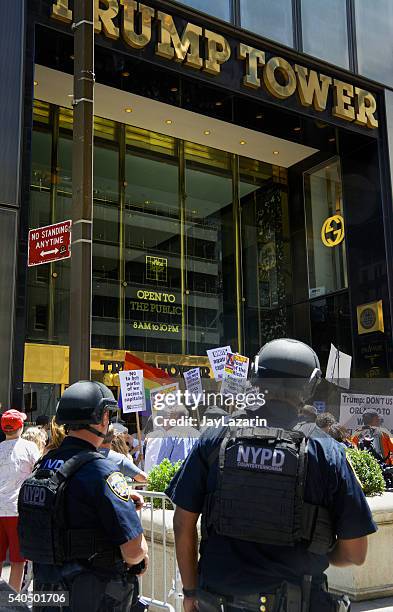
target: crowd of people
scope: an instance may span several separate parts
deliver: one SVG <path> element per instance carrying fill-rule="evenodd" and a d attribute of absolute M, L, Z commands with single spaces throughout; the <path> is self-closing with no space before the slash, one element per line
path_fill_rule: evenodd
<path fill-rule="evenodd" d="M 176 506 L 174 524 L 177 557 L 183 584 L 185 612 L 225 611 L 330 612 L 349 609 L 346 598 L 335 598 L 327 594 L 323 572 L 329 563 L 340 566 L 364 563 L 367 550 L 367 536 L 377 530 L 359 483 L 346 460 L 345 446 L 363 448 L 366 440 L 386 463 L 392 464 L 393 440 L 374 409 L 363 412 L 363 425 L 351 435 L 330 412 L 319 413 L 313 405 L 305 403 L 312 398 L 321 376 L 318 358 L 309 346 L 291 339 L 269 342 L 256 357 L 254 377 L 269 389 L 266 404 L 229 413 L 218 407 L 209 407 L 202 416 L 217 420 L 217 427 L 185 426 L 190 413 L 182 403 L 162 411 L 159 425 L 151 418 L 140 435 L 130 434 L 124 422 L 119 421 L 117 403 L 110 390 L 100 383 L 86 381 L 73 384 L 61 396 L 55 417 L 38 417 L 35 425 L 25 428 L 26 414 L 10 409 L 1 416 L 1 428 L 6 439 L 0 443 L 0 569 L 8 554 L 11 567 L 9 584 L 16 592 L 21 589 L 26 558 L 34 563 L 34 588 L 38 591 L 66 590 L 71 596 L 70 612 L 88 609 L 97 612 L 124 612 L 138 609 L 138 576 L 147 570 L 149 556 L 137 510 L 143 506 L 143 500 L 131 483 L 145 483 L 149 472 L 165 459 L 184 462 L 166 492 Z M 267 427 L 243 427 L 244 418 L 265 417 Z M 196 523 L 202 516 L 202 543 L 198 565 Z M 226 427 L 229 418 L 236 426 Z"/>
<path fill-rule="evenodd" d="M 50 419 L 47 415 L 40 415 L 34 425 L 25 428 L 26 414 L 15 410 L 8 410 L 1 416 L 1 429 L 6 438 L 0 443 L 0 578 L 2 571 L 2 566 L 8 555 L 11 567 L 10 572 L 9 585 L 17 592 L 21 588 L 26 561 L 20 551 L 17 527 L 18 523 L 18 510 L 17 506 L 18 496 L 22 484 L 31 473 L 36 463 L 51 452 L 59 449 L 67 434 L 67 429 L 62 425 L 57 424 L 55 416 Z M 137 483 L 146 483 L 147 474 L 134 463 L 129 444 L 134 442 L 124 426 L 115 423 L 110 425 L 99 451 L 105 458 L 109 459 L 126 478 Z"/>

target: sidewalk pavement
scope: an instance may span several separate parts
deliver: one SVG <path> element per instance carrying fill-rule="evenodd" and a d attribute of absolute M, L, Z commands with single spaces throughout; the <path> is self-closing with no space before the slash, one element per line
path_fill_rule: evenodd
<path fill-rule="evenodd" d="M 393 598 L 384 598 L 370 601 L 366 601 L 357 603 L 353 603 L 351 607 L 351 612 L 393 612 Z"/>

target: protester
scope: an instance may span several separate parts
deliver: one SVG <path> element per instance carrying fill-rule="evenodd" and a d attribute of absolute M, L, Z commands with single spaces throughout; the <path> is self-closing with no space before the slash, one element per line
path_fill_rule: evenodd
<path fill-rule="evenodd" d="M 311 405 L 307 404 L 299 408 L 298 415 L 301 422 L 311 423 L 315 423 L 317 420 L 318 413 L 315 407 Z"/>
<path fill-rule="evenodd" d="M 33 442 L 21 438 L 23 430 L 23 424 L 26 419 L 26 415 L 16 410 L 8 410 L 1 416 L 1 427 L 5 434 L 6 438 L 0 445 L 0 574 L 8 549 L 11 568 L 9 584 L 16 591 L 20 591 L 22 580 L 25 560 L 20 551 L 18 533 L 18 510 L 17 506 L 18 496 L 22 483 L 30 474 L 40 455 L 37 445 Z"/>
<path fill-rule="evenodd" d="M 347 429 L 343 426 L 338 423 L 333 423 L 329 428 L 327 432 L 332 438 L 349 448 L 353 446 L 349 439 L 349 433 Z"/>
<path fill-rule="evenodd" d="M 64 391 L 57 408 L 56 421 L 67 428 L 68 432 L 60 447 L 43 456 L 31 477 L 22 486 L 19 498 L 21 548 L 33 563 L 35 591 L 66 591 L 70 598 L 69 611 L 110 612 L 128 612 L 137 601 L 138 591 L 137 576 L 145 570 L 148 561 L 147 546 L 136 510 L 144 504 L 140 495 L 132 493 L 123 475 L 117 471 L 113 463 L 97 452 L 108 430 L 110 415 L 117 410 L 117 402 L 110 390 L 101 383 L 90 381 L 82 381 L 73 384 Z M 37 604 L 34 610 L 43 612 L 59 608 Z"/>
<path fill-rule="evenodd" d="M 39 415 L 36 419 L 36 426 L 41 428 L 47 432 L 49 432 L 50 428 L 50 419 L 48 415 Z"/>
<path fill-rule="evenodd" d="M 371 444 L 374 451 L 380 457 L 382 461 L 388 465 L 393 465 L 393 437 L 389 431 L 381 426 L 381 419 L 378 412 L 374 409 L 366 409 L 363 414 L 363 426 L 355 432 L 352 437 L 351 440 L 355 447 L 362 448 L 369 443 Z"/>
<path fill-rule="evenodd" d="M 44 429 L 40 427 L 30 427 L 24 431 L 22 435 L 23 439 L 33 442 L 38 446 L 39 453 L 41 457 L 45 451 L 47 440 L 47 435 Z"/>
<path fill-rule="evenodd" d="M 324 571 L 330 564 L 340 566 L 363 565 L 367 550 L 367 536 L 377 531 L 366 499 L 353 471 L 347 461 L 345 449 L 329 437 L 310 436 L 306 445 L 301 431 L 292 431 L 298 417 L 298 407 L 313 396 L 321 375 L 318 357 L 309 346 L 295 340 L 281 339 L 270 342 L 261 349 L 254 362 L 254 377 L 266 393 L 267 400 L 253 415 L 266 420 L 268 426 L 211 428 L 203 434 L 174 478 L 167 492 L 175 506 L 174 523 L 176 553 L 183 586 L 185 612 L 204 611 L 264 611 L 329 612 L 349 609 L 347 596 L 332 596 L 326 589 Z M 201 514 L 202 540 L 199 561 L 197 552 L 198 540 L 197 522 Z"/>
<path fill-rule="evenodd" d="M 320 429 L 326 433 L 328 433 L 329 428 L 337 422 L 336 418 L 335 417 L 332 413 L 328 412 L 324 412 L 324 413 L 319 414 L 316 419 L 316 424 Z"/>
<path fill-rule="evenodd" d="M 115 435 L 113 425 L 110 425 L 107 433 L 99 450 L 100 453 L 115 464 L 118 470 L 125 476 L 133 479 L 138 482 L 145 482 L 148 475 L 135 465 L 128 455 L 128 448 L 121 434 Z"/>
<path fill-rule="evenodd" d="M 60 447 L 66 435 L 65 427 L 57 424 L 54 416 L 51 421 L 50 426 L 50 440 L 46 448 L 47 452 L 54 450 Z"/>
<path fill-rule="evenodd" d="M 134 432 L 128 435 L 128 444 L 132 458 L 136 465 L 139 465 L 143 459 L 143 451 L 144 437 L 142 433 L 140 442 L 139 440 L 137 432 Z"/>
<path fill-rule="evenodd" d="M 157 413 L 154 418 L 155 424 L 155 429 L 146 436 L 145 459 L 145 464 L 144 468 L 147 473 L 154 467 L 162 462 L 166 457 L 173 464 L 180 460 L 184 460 L 189 454 L 200 435 L 199 431 L 193 427 L 184 423 L 189 418 L 189 413 L 183 404 L 179 404 L 173 407 L 167 407 Z"/>

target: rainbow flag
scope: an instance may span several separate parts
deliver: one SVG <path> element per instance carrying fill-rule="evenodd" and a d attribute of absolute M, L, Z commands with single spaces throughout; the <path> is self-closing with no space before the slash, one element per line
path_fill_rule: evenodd
<path fill-rule="evenodd" d="M 147 364 L 142 360 L 129 352 L 126 352 L 124 366 L 124 370 L 143 370 L 144 385 L 145 389 L 146 411 L 139 413 L 143 416 L 148 416 L 151 414 L 150 395 L 151 390 L 166 384 L 170 384 L 174 380 L 168 374 L 159 368 Z M 122 400 L 120 392 L 119 403 L 119 407 L 122 408 Z"/>

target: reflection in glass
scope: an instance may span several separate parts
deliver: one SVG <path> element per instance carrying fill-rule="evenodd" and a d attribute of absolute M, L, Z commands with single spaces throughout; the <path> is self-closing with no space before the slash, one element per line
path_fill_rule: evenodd
<path fill-rule="evenodd" d="M 210 0 L 178 0 L 183 4 L 185 4 L 200 11 L 214 16 L 224 20 L 229 21 L 230 19 L 230 0 L 216 0 L 213 2 Z"/>
<path fill-rule="evenodd" d="M 16 211 L 4 209 L 0 208 L 0 247 L 1 269 L 2 289 L 0 295 L 0 339 L 2 350 L 2 373 L 0 381 L 0 403 L 4 406 L 8 406 L 10 399 L 8 395 L 10 387 L 10 365 L 12 361 L 12 354 L 11 347 L 12 335 L 10 331 L 13 325 L 13 307 L 15 260 L 16 251 L 15 247 L 16 239 L 16 231 L 17 215 Z"/>
<path fill-rule="evenodd" d="M 69 135 L 59 129 L 59 110 L 54 108 L 50 111 L 48 104 L 36 102 L 34 108 L 34 130 L 32 136 L 32 168 L 29 222 L 31 228 L 41 227 L 70 218 L 71 198 L 72 193 L 71 182 L 71 141 Z M 70 259 L 51 264 L 28 269 L 28 338 L 37 342 L 50 342 L 54 344 L 66 344 L 68 340 L 69 296 L 69 273 Z M 57 147 L 52 147 L 52 138 L 57 140 Z M 49 131 L 50 124 L 54 128 L 53 132 Z"/>
<path fill-rule="evenodd" d="M 185 142 L 186 173 L 185 171 L 187 256 L 187 326 L 188 332 L 187 352 L 194 354 L 204 354 L 208 348 L 231 343 L 236 347 L 236 332 L 234 270 L 234 251 L 232 205 L 233 197 L 231 163 L 231 155 L 208 147 Z"/>
<path fill-rule="evenodd" d="M 359 73 L 372 79 L 391 86 L 393 85 L 393 39 L 392 35 L 393 25 L 393 4 L 391 0 L 378 0 L 378 2 L 368 2 L 364 0 L 355 0 L 356 33 L 358 60 Z"/>
<path fill-rule="evenodd" d="M 255 354 L 264 343 L 272 339 L 289 335 L 289 324 L 286 304 L 290 302 L 291 288 L 291 263 L 289 239 L 288 201 L 286 191 L 286 178 L 283 170 L 280 176 L 272 176 L 272 166 L 240 157 L 240 186 L 242 217 L 243 269 L 243 281 L 245 302 L 244 309 L 246 348 L 247 354 Z"/>
<path fill-rule="evenodd" d="M 347 287 L 347 280 L 345 246 L 345 239 L 340 241 L 344 227 L 341 221 L 343 215 L 341 174 L 339 160 L 334 160 L 329 163 L 304 173 L 306 229 L 308 262 L 309 294 L 310 298 L 321 296 Z M 323 236 L 327 244 L 323 243 Z"/>
<path fill-rule="evenodd" d="M 92 328 L 92 346 L 100 348 L 111 348 L 119 345 L 119 215 L 119 155 L 116 146 L 102 138 L 100 132 L 96 129 L 94 150 L 93 229 L 92 313 L 93 317 Z"/>
<path fill-rule="evenodd" d="M 303 35 L 303 50 L 307 53 L 342 67 L 348 68 L 349 64 L 348 36 L 347 25 L 346 0 L 307 0 L 301 0 L 302 31 Z"/>
<path fill-rule="evenodd" d="M 125 163 L 126 191 L 126 203 L 124 215 L 125 233 L 125 280 L 127 284 L 125 295 L 125 338 L 126 348 L 133 350 L 180 354 L 182 350 L 182 325 L 181 262 L 180 216 L 178 186 L 178 159 L 174 139 L 136 128 L 126 128 L 127 148 Z"/>
<path fill-rule="evenodd" d="M 293 46 L 292 4 L 292 0 L 240 0 L 241 24 L 242 27 L 270 39 L 284 44 L 288 46 Z"/>

